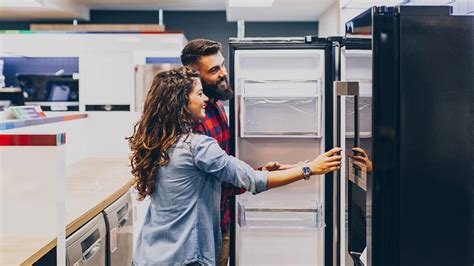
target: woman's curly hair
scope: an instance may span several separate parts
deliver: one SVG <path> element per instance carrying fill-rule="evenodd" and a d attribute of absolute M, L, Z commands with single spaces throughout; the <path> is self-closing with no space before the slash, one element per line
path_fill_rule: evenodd
<path fill-rule="evenodd" d="M 155 77 L 147 94 L 142 115 L 140 119 L 134 126 L 134 132 L 132 136 L 128 138 L 129 145 L 131 152 L 130 158 L 132 173 L 135 178 L 135 187 L 138 192 L 138 200 L 142 200 L 148 195 L 154 192 L 155 178 L 159 167 L 166 166 L 169 162 L 168 151 L 172 145 L 178 141 L 180 137 L 193 132 L 197 125 L 197 121 L 190 112 L 187 106 L 190 94 L 199 75 L 195 72 L 184 67 L 180 67 L 171 70 L 158 73 Z"/>

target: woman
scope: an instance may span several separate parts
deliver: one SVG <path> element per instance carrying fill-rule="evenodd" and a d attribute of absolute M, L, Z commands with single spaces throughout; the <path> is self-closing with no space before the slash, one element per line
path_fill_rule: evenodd
<path fill-rule="evenodd" d="M 303 178 L 302 167 L 295 167 L 290 169 L 270 172 L 254 170 L 245 163 L 225 153 L 213 138 L 194 132 L 198 121 L 204 117 L 207 98 L 203 92 L 200 80 L 195 72 L 183 67 L 159 73 L 154 79 L 145 101 L 144 111 L 140 120 L 135 126 L 133 136 L 128 139 L 132 151 L 131 160 L 132 173 L 135 177 L 135 186 L 141 200 L 150 195 L 151 203 L 146 215 L 143 227 L 138 238 L 133 263 L 137 265 L 175 265 L 198 264 L 212 265 L 216 263 L 221 237 L 219 225 L 219 206 L 221 181 L 226 181 L 255 193 L 294 182 Z M 311 161 L 307 165 L 313 174 L 323 174 L 340 168 L 339 148 L 335 148 Z"/>

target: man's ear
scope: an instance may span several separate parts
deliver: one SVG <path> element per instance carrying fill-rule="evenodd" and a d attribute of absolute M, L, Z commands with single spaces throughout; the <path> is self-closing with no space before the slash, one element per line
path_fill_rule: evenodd
<path fill-rule="evenodd" d="M 199 57 L 195 62 L 188 65 L 186 65 L 186 67 L 192 69 L 194 71 L 199 71 L 200 69 L 200 65 L 201 57 Z"/>
<path fill-rule="evenodd" d="M 196 64 L 188 65 L 186 67 L 194 71 L 199 72 L 199 65 L 197 62 Z"/>

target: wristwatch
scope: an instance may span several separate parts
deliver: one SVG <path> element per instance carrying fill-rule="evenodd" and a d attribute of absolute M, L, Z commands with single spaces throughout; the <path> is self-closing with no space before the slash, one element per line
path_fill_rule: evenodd
<path fill-rule="evenodd" d="M 305 180 L 309 180 L 312 174 L 312 170 L 311 169 L 306 163 L 307 162 L 303 162 L 302 167 L 302 171 L 303 177 Z"/>

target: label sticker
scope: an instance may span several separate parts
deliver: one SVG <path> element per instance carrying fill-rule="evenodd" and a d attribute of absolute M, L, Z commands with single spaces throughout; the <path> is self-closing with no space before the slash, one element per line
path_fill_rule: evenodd
<path fill-rule="evenodd" d="M 117 249 L 117 228 L 114 228 L 110 230 L 110 252 L 112 253 L 116 251 Z"/>

